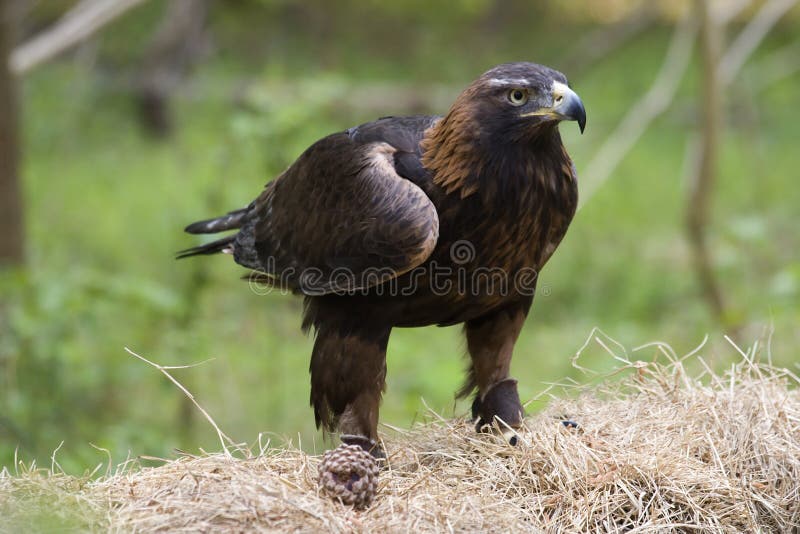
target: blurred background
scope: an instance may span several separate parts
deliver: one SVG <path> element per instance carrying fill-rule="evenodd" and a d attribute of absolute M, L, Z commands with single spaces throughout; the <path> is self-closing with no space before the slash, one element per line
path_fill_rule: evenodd
<path fill-rule="evenodd" d="M 156 369 L 124 352 L 124 346 L 164 366 L 201 365 L 172 371 L 231 438 L 252 444 L 261 432 L 279 442 L 285 437 L 311 451 L 322 447 L 308 402 L 308 363 L 312 340 L 299 332 L 301 301 L 286 295 L 253 293 L 229 256 L 173 261 L 173 252 L 199 243 L 198 237 L 182 234 L 184 224 L 243 206 L 317 138 L 381 116 L 445 112 L 460 90 L 486 69 L 501 62 L 529 59 L 563 71 L 588 108 L 588 126 L 582 137 L 573 123 L 563 124 L 562 135 L 580 173 L 582 205 L 563 244 L 543 272 L 533 310 L 517 346 L 513 369 L 525 400 L 541 394 L 552 381 L 590 381 L 569 362 L 596 326 L 621 343 L 632 358 L 651 359 L 656 350 L 630 351 L 652 340 L 666 341 L 684 355 L 710 336 L 701 354 L 709 365 L 721 371 L 737 357 L 725 334 L 745 347 L 769 341 L 773 362 L 797 370 L 800 335 L 800 135 L 800 10 L 795 1 L 505 0 L 371 0 L 0 0 L 4 17 L 0 29 L 0 316 L 0 466 L 12 466 L 15 458 L 49 465 L 52 452 L 68 472 L 79 473 L 108 459 L 91 445 L 109 450 L 116 463 L 129 455 L 170 456 L 176 450 L 219 449 L 215 432 L 189 400 Z M 395 329 L 390 342 L 382 421 L 403 427 L 426 415 L 426 404 L 446 416 L 465 414 L 467 405 L 452 401 L 465 365 L 460 328 Z M 598 343 L 589 343 L 579 362 L 601 372 L 618 364 Z"/>

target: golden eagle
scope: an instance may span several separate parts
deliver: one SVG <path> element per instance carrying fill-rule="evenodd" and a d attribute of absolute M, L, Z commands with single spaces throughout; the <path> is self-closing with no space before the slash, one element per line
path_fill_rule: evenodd
<path fill-rule="evenodd" d="M 564 236 L 577 206 L 576 171 L 563 145 L 557 126 L 561 120 L 577 120 L 582 133 L 586 119 L 584 106 L 562 73 L 538 64 L 519 62 L 499 65 L 484 73 L 461 93 L 445 116 L 386 117 L 327 136 L 313 144 L 248 206 L 213 219 L 192 223 L 185 231 L 195 234 L 239 230 L 221 239 L 183 251 L 178 257 L 228 252 L 237 263 L 252 270 L 260 281 L 305 295 L 303 329 L 313 328 L 316 337 L 310 362 L 311 398 L 317 425 L 380 456 L 377 431 L 379 404 L 385 387 L 387 342 L 393 327 L 464 324 L 470 361 L 466 382 L 458 394 L 461 398 L 476 390 L 472 411 L 479 430 L 498 418 L 511 427 L 521 424 L 522 410 L 515 380 L 508 376 L 514 346 L 533 300 L 537 276 Z"/>

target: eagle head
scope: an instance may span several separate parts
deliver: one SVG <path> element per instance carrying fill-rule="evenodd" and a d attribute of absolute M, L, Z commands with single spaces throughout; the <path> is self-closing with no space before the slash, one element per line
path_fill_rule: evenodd
<path fill-rule="evenodd" d="M 543 155 L 552 155 L 555 167 L 560 167 L 563 159 L 563 148 L 557 128 L 558 123 L 565 120 L 576 121 L 582 133 L 586 123 L 586 111 L 580 98 L 569 86 L 566 78 L 562 73 L 545 66 L 528 62 L 517 62 L 498 65 L 482 74 L 459 95 L 445 117 L 432 127 L 421 143 L 424 165 L 434 173 L 434 181 L 443 186 L 448 193 L 459 190 L 462 197 L 469 196 L 480 188 L 482 182 L 529 175 L 528 169 L 533 159 L 538 159 L 541 165 Z"/>
<path fill-rule="evenodd" d="M 460 109 L 471 116 L 477 127 L 484 131 L 523 136 L 536 132 L 564 120 L 577 121 L 582 133 L 586 123 L 586 112 L 580 97 L 569 87 L 566 77 L 560 72 L 542 65 L 526 62 L 499 64 L 482 75 L 463 91 L 453 106 L 453 110 Z"/>

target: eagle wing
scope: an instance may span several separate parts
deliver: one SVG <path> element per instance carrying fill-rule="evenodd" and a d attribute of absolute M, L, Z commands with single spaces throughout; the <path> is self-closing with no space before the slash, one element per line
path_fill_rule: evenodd
<path fill-rule="evenodd" d="M 385 136 L 367 135 L 354 129 L 323 138 L 308 149 L 254 201 L 234 242 L 233 251 L 237 262 L 260 273 L 262 280 L 274 285 L 316 295 L 359 290 L 381 284 L 410 270 L 424 262 L 435 248 L 439 231 L 439 220 L 435 206 L 421 188 L 397 173 L 395 155 L 407 156 L 415 143 L 387 142 Z M 403 137 L 408 142 L 417 136 Z"/>

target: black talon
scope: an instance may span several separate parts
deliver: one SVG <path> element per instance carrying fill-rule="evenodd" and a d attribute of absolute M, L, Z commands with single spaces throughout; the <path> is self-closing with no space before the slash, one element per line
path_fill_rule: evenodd
<path fill-rule="evenodd" d="M 472 419 L 474 420 L 478 418 L 480 414 L 481 410 L 481 405 L 482 405 L 479 394 L 476 392 L 471 408 Z"/>

